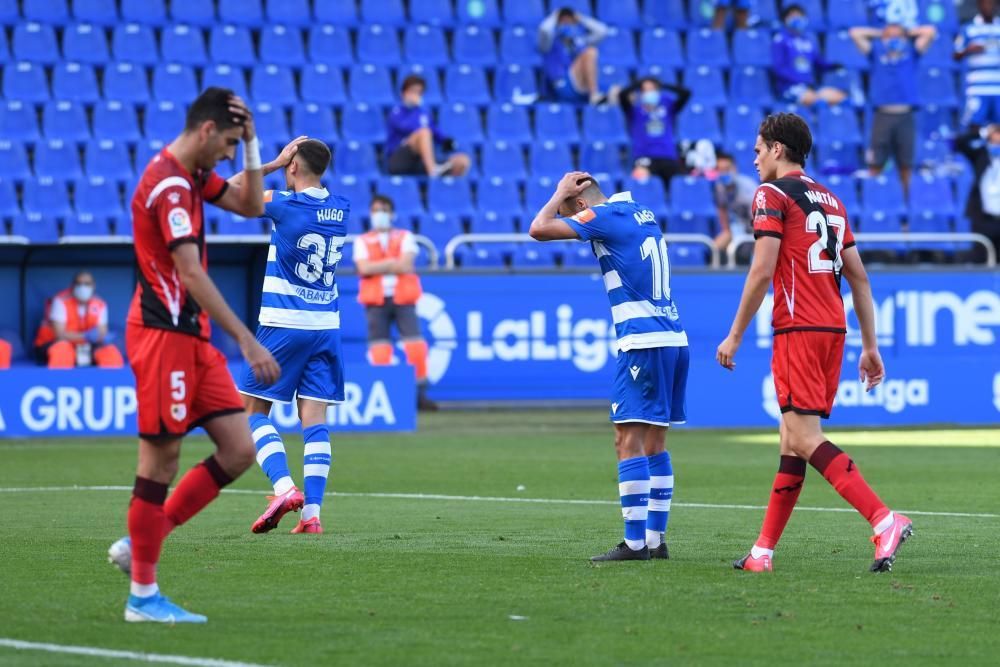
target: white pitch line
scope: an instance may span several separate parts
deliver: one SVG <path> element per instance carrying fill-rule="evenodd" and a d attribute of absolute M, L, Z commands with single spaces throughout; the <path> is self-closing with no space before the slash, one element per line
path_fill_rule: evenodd
<path fill-rule="evenodd" d="M 5 638 L 0 638 L 0 646 L 20 650 L 79 655 L 88 656 L 97 658 L 130 660 L 142 662 L 172 664 L 193 667 L 268 667 L 260 664 L 209 658 L 204 658 L 108 649 L 93 647 L 31 642 Z"/>
<path fill-rule="evenodd" d="M 583 505 L 619 505 L 619 501 L 594 499 L 566 499 L 478 496 L 413 493 L 369 492 L 326 492 L 324 496 L 331 497 L 384 498 L 393 499 L 521 503 L 540 504 Z M 0 487 L 0 493 L 35 492 L 97 491 L 132 491 L 132 486 L 119 486 L 105 485 L 101 486 L 4 487 Z M 1000 518 L 1000 514 L 991 513 L 943 512 L 899 509 L 895 510 L 908 515 L 947 517 L 982 518 Z M 702 509 L 765 510 L 768 506 L 760 505 L 697 503 L 682 503 L 674 502 L 672 507 Z M 802 511 L 844 513 L 854 513 L 855 509 L 822 507 L 796 506 L 795 511 Z M 265 495 L 265 491 L 257 491 L 242 489 L 224 489 L 222 493 L 244 495 Z"/>

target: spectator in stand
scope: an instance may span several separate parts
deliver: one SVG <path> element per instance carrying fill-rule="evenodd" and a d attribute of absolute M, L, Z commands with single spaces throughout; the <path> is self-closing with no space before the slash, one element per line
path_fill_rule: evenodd
<path fill-rule="evenodd" d="M 965 60 L 966 107 L 962 121 L 964 125 L 976 128 L 992 123 L 1000 123 L 1000 18 L 995 16 L 995 0 L 977 0 L 978 14 L 971 23 L 964 25 L 956 38 L 954 59 L 958 61 Z"/>
<path fill-rule="evenodd" d="M 871 104 L 875 109 L 870 147 L 867 153 L 867 161 L 871 175 L 880 174 L 889 158 L 893 158 L 899 172 L 904 192 L 908 193 L 915 149 L 916 135 L 915 107 L 920 103 L 918 85 L 918 62 L 937 34 L 934 26 L 922 26 L 906 30 L 902 25 L 890 23 L 883 28 L 855 27 L 850 30 L 850 35 L 860 52 L 871 58 L 871 67 L 869 91 Z"/>
<path fill-rule="evenodd" d="M 971 222 L 972 231 L 989 237 L 996 248 L 1000 249 L 1000 124 L 993 124 L 982 129 L 972 130 L 958 138 L 955 145 L 956 150 L 966 157 L 972 165 L 975 177 L 969 193 L 965 211 L 965 215 Z M 973 256 L 974 261 L 985 261 L 985 250 L 976 243 Z"/>
<path fill-rule="evenodd" d="M 784 28 L 775 34 L 772 44 L 772 76 L 776 95 L 782 100 L 810 107 L 819 104 L 837 105 L 847 98 L 847 91 L 828 86 L 816 88 L 817 74 L 839 67 L 823 58 L 816 38 L 807 32 L 809 22 L 805 11 L 800 5 L 791 4 L 784 7 L 781 16 Z"/>
<path fill-rule="evenodd" d="M 470 164 L 469 157 L 463 153 L 451 153 L 455 147 L 453 139 L 441 131 L 431 119 L 429 110 L 423 106 L 423 97 L 426 87 L 425 79 L 417 75 L 409 75 L 404 80 L 401 87 L 402 102 L 391 110 L 388 120 L 388 135 L 385 151 L 388 156 L 388 172 L 395 175 L 461 176 L 467 172 Z M 438 144 L 445 153 L 450 153 L 440 163 L 436 149 Z"/>
<path fill-rule="evenodd" d="M 736 29 L 746 29 L 748 25 L 748 19 L 751 2 L 751 0 L 715 0 L 715 13 L 713 19 L 712 28 L 716 30 L 725 29 L 727 11 L 731 8 L 734 13 Z"/>
<path fill-rule="evenodd" d="M 624 112 L 631 140 L 634 164 L 632 176 L 641 181 L 654 174 L 662 179 L 668 189 L 670 179 L 683 170 L 678 154 L 674 133 L 675 118 L 691 97 L 690 89 L 679 86 L 665 84 L 652 76 L 641 79 L 617 93 L 618 102 Z"/>
<path fill-rule="evenodd" d="M 601 103 L 605 99 L 598 86 L 598 52 L 596 46 L 606 36 L 608 29 L 605 24 L 593 18 L 576 12 L 569 8 L 562 8 L 554 11 L 539 25 L 539 48 L 543 55 L 543 69 L 550 88 L 558 101 L 576 103 L 588 101 L 592 104 Z M 632 39 L 627 30 L 622 38 Z"/>
<path fill-rule="evenodd" d="M 94 365 L 106 368 L 121 368 L 124 364 L 121 352 L 112 344 L 108 329 L 108 313 L 107 304 L 95 294 L 95 279 L 89 271 L 79 271 L 70 287 L 61 291 L 45 303 L 45 316 L 36 336 L 35 349 L 40 363 L 46 363 L 48 367 L 62 369 Z"/>
<path fill-rule="evenodd" d="M 732 241 L 752 237 L 751 207 L 754 194 L 759 184 L 748 176 L 740 173 L 732 155 L 719 150 L 716 155 L 716 175 L 713 185 L 713 197 L 721 230 L 715 239 L 715 245 L 720 251 L 724 251 Z"/>

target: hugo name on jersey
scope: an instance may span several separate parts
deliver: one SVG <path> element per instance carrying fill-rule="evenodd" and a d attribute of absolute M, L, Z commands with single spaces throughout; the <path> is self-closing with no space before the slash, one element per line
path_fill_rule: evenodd
<path fill-rule="evenodd" d="M 846 333 L 846 323 L 840 287 L 843 262 L 841 252 L 855 244 L 846 209 L 837 196 L 801 172 L 792 172 L 785 177 L 760 185 L 753 200 L 753 224 L 755 237 L 769 236 L 781 239 L 779 254 L 773 280 L 774 300 L 772 325 L 776 334 L 797 330 L 814 330 Z"/>
<path fill-rule="evenodd" d="M 335 272 L 346 238 L 346 224 L 350 211 L 350 201 L 330 193 L 324 188 L 308 188 L 300 192 L 270 191 L 265 193 L 265 216 L 272 221 L 272 232 L 262 293 L 259 324 L 272 327 L 318 330 L 323 329 L 340 329 L 340 318 Z"/>
<path fill-rule="evenodd" d="M 614 194 L 606 203 L 584 210 L 570 218 L 561 218 L 573 228 L 581 239 L 590 242 L 599 261 L 610 303 L 619 349 L 623 351 L 648 348 L 686 346 L 688 341 L 671 297 L 669 268 L 666 245 L 652 211 L 632 201 L 631 192 Z"/>

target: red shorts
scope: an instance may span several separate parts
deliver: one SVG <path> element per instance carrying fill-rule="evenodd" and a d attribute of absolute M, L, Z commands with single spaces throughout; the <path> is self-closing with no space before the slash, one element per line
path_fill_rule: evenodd
<path fill-rule="evenodd" d="M 138 429 L 140 437 L 149 438 L 181 437 L 189 431 L 216 417 L 244 411 L 243 404 L 227 365 L 224 355 L 206 341 L 190 335 L 159 329 L 128 324 L 126 330 L 126 342 L 130 364 L 135 375 L 138 407 Z"/>
<path fill-rule="evenodd" d="M 839 385 L 846 334 L 841 333 L 810 331 L 791 331 L 773 336 L 772 372 L 778 403 L 782 412 L 792 411 L 800 414 L 813 415 L 829 418 Z"/>

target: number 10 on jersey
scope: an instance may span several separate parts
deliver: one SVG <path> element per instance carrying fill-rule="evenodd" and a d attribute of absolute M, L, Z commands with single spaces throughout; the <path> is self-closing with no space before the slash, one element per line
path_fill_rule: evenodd
<path fill-rule="evenodd" d="M 642 260 L 650 259 L 652 266 L 652 290 L 654 299 L 670 298 L 670 272 L 666 241 L 662 238 L 646 237 L 640 248 Z"/>

